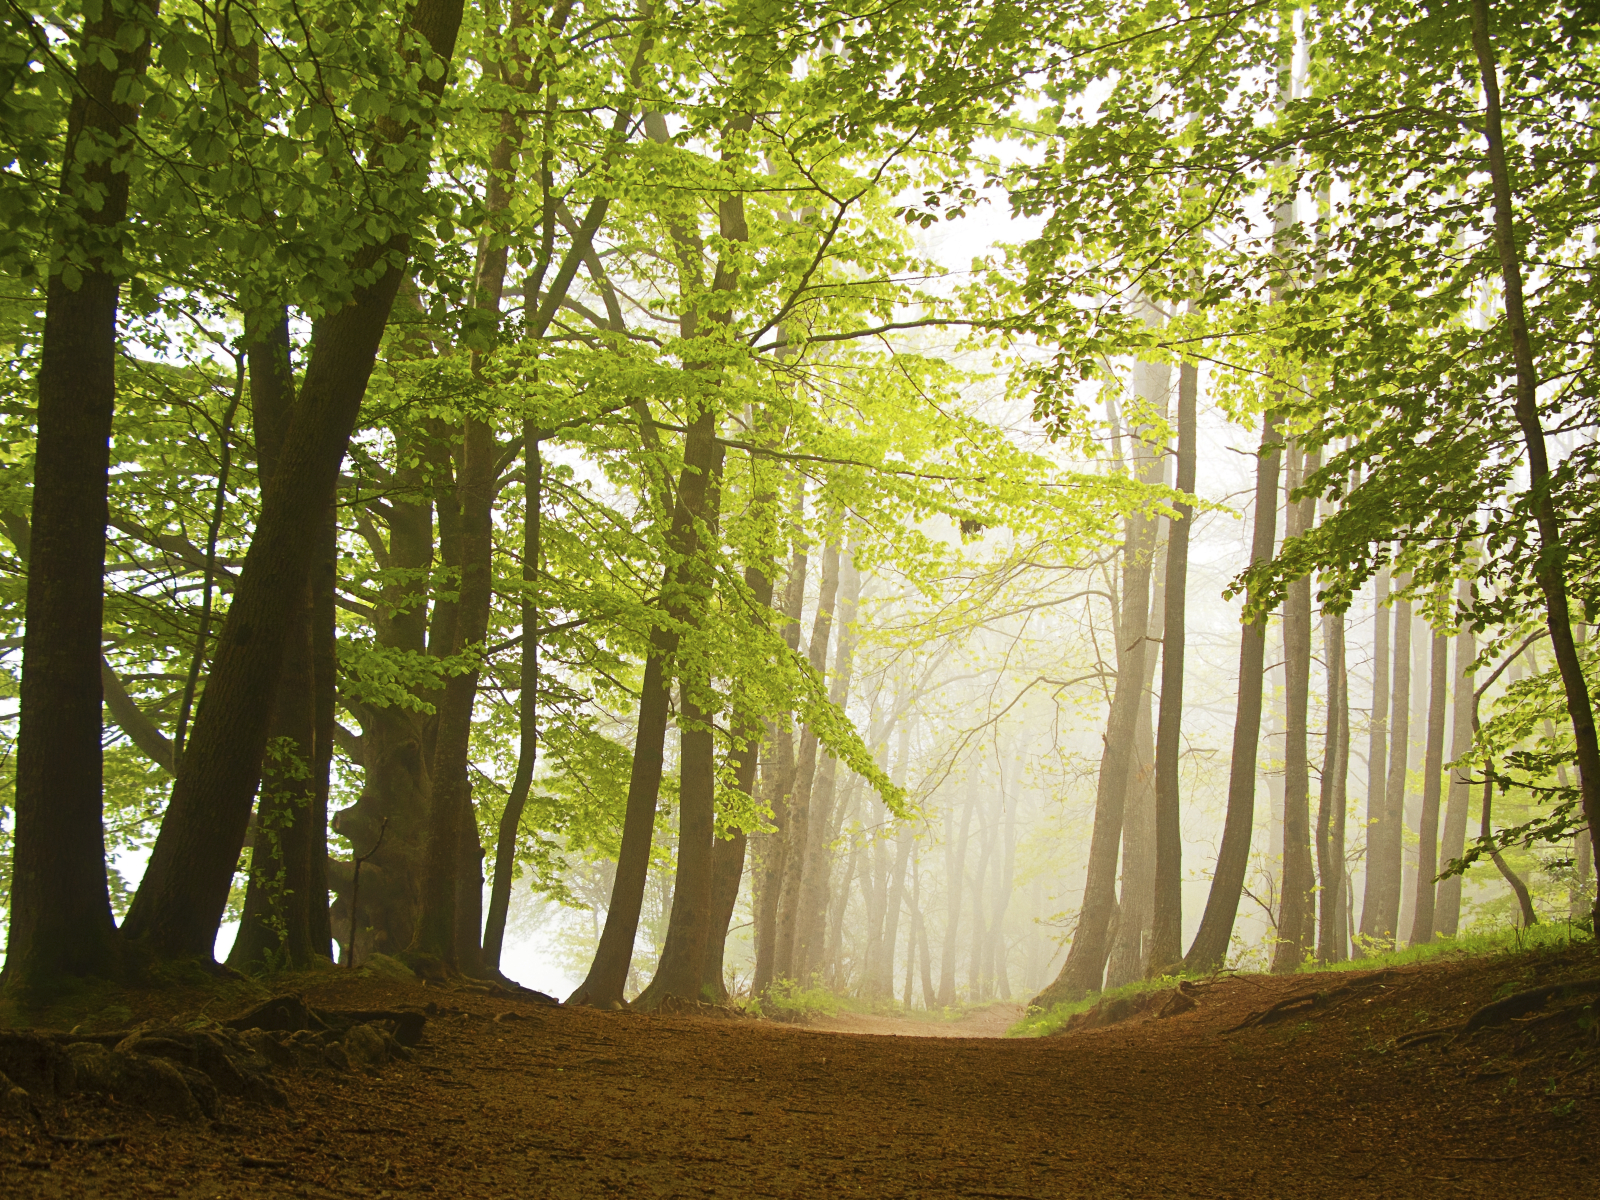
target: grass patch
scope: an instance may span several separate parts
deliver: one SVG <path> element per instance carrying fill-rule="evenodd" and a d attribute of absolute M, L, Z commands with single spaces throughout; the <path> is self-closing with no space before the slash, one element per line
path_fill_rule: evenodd
<path fill-rule="evenodd" d="M 1176 977 L 1160 977 L 1155 979 L 1135 981 L 1117 988 L 1089 995 L 1077 1001 L 1059 1003 L 1046 1010 L 1031 1009 L 1007 1031 L 1006 1037 L 1040 1037 L 1050 1035 L 1060 1030 L 1070 1018 L 1092 1008 L 1103 1000 L 1134 996 L 1150 992 L 1172 988 L 1177 981 Z"/>
<path fill-rule="evenodd" d="M 1441 937 L 1430 943 L 1368 953 L 1368 957 L 1327 965 L 1308 963 L 1300 968 L 1301 973 L 1378 970 L 1455 957 L 1486 957 L 1530 951 L 1560 952 L 1576 944 L 1593 942 L 1592 936 L 1582 927 L 1564 921 L 1557 923 L 1544 923 L 1528 928 L 1503 929 L 1480 933 L 1466 933 L 1453 937 Z"/>
<path fill-rule="evenodd" d="M 750 998 L 746 1003 L 746 1010 L 756 1015 L 783 1021 L 801 1021 L 816 1017 L 835 1017 L 841 1012 L 871 1012 L 871 1006 L 862 1001 L 835 993 L 821 986 L 806 987 L 791 981 L 775 981 L 763 996 Z"/>

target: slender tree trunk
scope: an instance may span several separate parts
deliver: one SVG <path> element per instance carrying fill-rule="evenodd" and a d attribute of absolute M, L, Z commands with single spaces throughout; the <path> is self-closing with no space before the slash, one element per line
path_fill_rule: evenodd
<path fill-rule="evenodd" d="M 799 935 L 803 901 L 802 884 L 812 827 L 811 801 L 816 772 L 818 741 L 815 731 L 806 726 L 800 735 L 794 786 L 789 805 L 787 843 L 777 919 L 774 977 L 804 983 L 799 974 Z M 832 539 L 824 551 L 819 599 L 808 649 L 808 662 L 820 677 L 824 671 L 838 589 L 841 551 Z"/>
<path fill-rule="evenodd" d="M 1308 714 L 1312 648 L 1311 576 L 1305 575 L 1290 582 L 1285 599 L 1282 622 L 1285 657 L 1285 728 L 1284 845 L 1279 934 L 1271 969 L 1278 974 L 1296 971 L 1315 942 L 1315 880 L 1311 843 Z M 1291 443 L 1286 483 L 1286 541 L 1304 534 L 1311 527 L 1315 500 L 1309 496 L 1295 501 L 1291 496 L 1319 465 L 1317 458 Z"/>
<path fill-rule="evenodd" d="M 1320 785 L 1317 830 L 1318 911 L 1317 958 L 1322 965 L 1346 960 L 1349 948 L 1344 927 L 1345 864 L 1347 783 L 1349 766 L 1349 704 L 1344 613 L 1323 610 L 1324 652 L 1327 675 L 1327 728 Z"/>
<path fill-rule="evenodd" d="M 1144 696 L 1139 705 L 1135 733 L 1135 757 L 1129 777 L 1122 838 L 1121 879 L 1117 933 L 1107 967 L 1106 987 L 1116 987 L 1142 977 L 1145 973 L 1155 884 L 1155 781 L 1156 757 L 1152 711 L 1152 692 L 1158 655 L 1150 648 L 1144 660 Z M 1152 547 L 1155 558 L 1146 636 L 1164 628 L 1165 563 L 1162 548 Z"/>
<path fill-rule="evenodd" d="M 1182 872 L 1180 759 L 1186 631 L 1186 595 L 1189 546 L 1193 521 L 1193 505 L 1179 502 L 1176 506 L 1176 519 L 1169 524 L 1164 607 L 1161 692 L 1156 737 L 1156 785 L 1154 891 L 1149 967 L 1152 974 L 1165 974 L 1177 968 L 1182 958 Z M 1180 367 L 1176 489 L 1185 495 L 1193 494 L 1196 482 L 1198 365 L 1186 362 Z"/>
<path fill-rule="evenodd" d="M 946 869 L 947 917 L 940 962 L 940 977 L 937 998 L 938 1007 L 947 1008 L 955 1003 L 955 961 L 969 832 L 976 800 L 976 779 L 972 776 L 968 782 L 967 796 L 958 837 L 953 842 L 947 841 Z"/>
<path fill-rule="evenodd" d="M 1402 883 L 1402 835 L 1409 751 L 1410 696 L 1412 612 L 1409 600 L 1401 599 L 1395 606 L 1391 711 L 1394 717 L 1390 731 L 1388 772 L 1382 818 L 1369 833 L 1368 870 L 1377 876 L 1373 892 L 1374 913 L 1369 936 L 1385 946 L 1392 946 L 1396 940 Z M 1411 583 L 1408 575 L 1396 581 L 1398 591 L 1404 591 Z"/>
<path fill-rule="evenodd" d="M 1453 688 L 1451 759 L 1458 764 L 1451 770 L 1440 859 L 1446 864 L 1460 858 L 1464 852 L 1470 793 L 1470 754 L 1473 737 L 1472 715 L 1475 677 L 1470 668 L 1477 654 L 1476 639 L 1470 623 L 1464 621 L 1456 639 Z M 1442 880 L 1438 886 L 1434 931 L 1436 935 L 1454 937 L 1458 932 L 1463 878 L 1458 874 Z M 1462 579 L 1457 596 L 1464 603 L 1471 600 L 1471 580 Z"/>
<path fill-rule="evenodd" d="M 1148 709 L 1144 666 L 1147 653 L 1149 594 L 1156 521 L 1141 515 L 1126 519 L 1122 561 L 1121 618 L 1117 631 L 1117 674 L 1107 722 L 1097 787 L 1095 813 L 1083 902 L 1069 955 L 1058 978 L 1038 999 L 1050 1004 L 1073 1001 L 1101 989 L 1113 939 L 1112 918 L 1117 909 L 1116 891 L 1118 858 L 1134 756 L 1140 708 Z M 1149 453 L 1135 440 L 1136 456 Z M 1141 477 L 1147 474 L 1142 456 L 1138 468 Z"/>
<path fill-rule="evenodd" d="M 6 984 L 22 992 L 49 988 L 59 976 L 117 975 L 120 964 L 107 882 L 102 814 L 102 617 L 110 442 L 115 404 L 119 287 L 115 263 L 128 206 L 129 175 L 118 163 L 132 138 L 139 109 L 124 99 L 147 68 L 154 3 L 105 3 L 86 19 L 74 52 L 76 89 L 68 113 L 61 186 L 60 226 L 51 254 L 39 374 L 21 689 Z M 137 36 L 134 48 L 121 48 L 124 24 Z M 63 272 L 81 251 L 75 284 Z"/>
<path fill-rule="evenodd" d="M 694 562 L 700 553 L 699 532 L 703 527 L 711 474 L 720 467 L 721 451 L 715 439 L 717 414 L 708 407 L 689 426 L 670 535 L 671 561 L 665 571 L 661 592 L 667 620 L 654 629 L 642 679 L 638 722 L 622 838 L 610 904 L 597 950 L 586 979 L 567 1002 L 609 1009 L 621 1008 L 649 871 L 650 848 L 664 762 L 665 737 L 670 716 L 670 676 L 667 669 L 678 648 L 678 630 L 698 618 L 678 564 Z"/>
<path fill-rule="evenodd" d="M 519 687 L 519 744 L 518 765 L 497 832 L 496 849 L 489 908 L 484 931 L 481 967 L 486 975 L 499 976 L 514 873 L 517 837 L 533 778 L 538 749 L 539 619 L 539 567 L 541 551 L 542 489 L 542 453 L 535 421 L 525 420 L 523 426 L 523 442 L 526 454 L 521 612 L 521 657 Z"/>
<path fill-rule="evenodd" d="M 931 957 L 924 915 L 919 906 L 914 914 L 914 927 L 920 965 L 924 1003 L 924 1007 L 931 1011 L 937 1006 L 938 995 L 933 982 Z"/>
<path fill-rule="evenodd" d="M 1267 618 L 1264 614 L 1242 628 L 1237 705 L 1224 832 L 1210 892 L 1197 935 L 1185 958 L 1185 970 L 1196 973 L 1210 972 L 1224 964 L 1247 868 L 1254 813 L 1256 761 L 1260 732 Z M 1273 557 L 1276 543 L 1276 497 L 1281 449 L 1274 417 L 1269 414 L 1264 422 L 1258 462 L 1252 543 L 1252 564 L 1264 563 Z"/>
<path fill-rule="evenodd" d="M 756 960 L 752 984 L 753 995 L 764 995 L 774 981 L 777 958 L 777 933 L 782 881 L 787 854 L 790 806 L 795 770 L 793 732 L 787 723 L 771 722 L 768 726 L 768 743 L 773 748 L 765 770 L 771 777 L 764 780 L 768 805 L 773 815 L 774 831 L 761 837 L 762 855 L 757 881 L 756 910 Z M 804 548 L 798 548 L 792 557 L 787 578 L 783 611 L 783 637 L 789 653 L 797 653 L 808 560 Z M 798 511 L 803 493 L 797 488 L 796 507 Z"/>
<path fill-rule="evenodd" d="M 830 753 L 824 752 L 817 769 L 810 814 L 811 836 L 802 870 L 800 919 L 797 923 L 796 976 L 804 981 L 821 972 L 825 964 L 826 927 L 834 842 L 837 837 L 835 803 L 838 762 Z M 854 566 L 848 549 L 841 555 L 837 611 L 838 634 L 833 676 L 829 689 L 829 702 L 842 709 L 848 700 L 857 635 L 855 624 L 861 589 L 860 575 Z"/>
<path fill-rule="evenodd" d="M 313 806 L 311 824 L 308 911 L 312 959 L 333 960 L 328 853 L 329 805 L 337 712 L 338 665 L 336 615 L 338 571 L 338 527 L 336 510 L 331 505 L 323 517 L 312 577 L 312 653 L 315 697 L 314 702 Z"/>
<path fill-rule="evenodd" d="M 1354 953 L 1355 958 L 1366 957 L 1361 938 L 1375 943 L 1378 938 L 1379 899 L 1381 879 L 1381 852 L 1375 855 L 1386 808 L 1385 766 L 1388 752 L 1389 677 L 1391 658 L 1388 598 L 1390 581 L 1389 571 L 1385 567 L 1377 573 L 1374 585 L 1374 634 L 1372 704 L 1369 726 L 1369 747 L 1367 759 L 1367 807 L 1364 828 L 1365 863 L 1361 925 Z"/>
<path fill-rule="evenodd" d="M 1435 633 L 1432 639 L 1429 700 L 1423 800 L 1419 830 L 1419 853 L 1413 921 L 1410 939 L 1413 945 L 1432 941 L 1436 914 L 1436 877 L 1439 866 L 1439 833 L 1449 662 L 1449 643 L 1445 634 Z"/>
<path fill-rule="evenodd" d="M 987 941 L 990 931 L 985 920 L 986 895 L 985 886 L 996 835 L 996 824 L 980 813 L 983 824 L 981 830 L 982 838 L 975 875 L 970 888 L 972 923 L 972 939 L 969 972 L 969 1002 L 980 1003 L 988 998 L 986 973 L 987 957 Z"/>
<path fill-rule="evenodd" d="M 1515 235 L 1513 189 L 1504 144 L 1496 54 L 1492 43 L 1489 0 L 1471 0 L 1473 42 L 1484 89 L 1484 127 L 1494 199 L 1494 238 L 1500 261 L 1507 323 L 1510 332 L 1516 378 L 1515 412 L 1527 448 L 1530 483 L 1540 547 L 1536 576 L 1545 600 L 1547 628 L 1563 684 L 1576 747 L 1582 810 L 1590 829 L 1600 827 L 1600 751 L 1589 690 L 1576 649 L 1564 570 L 1566 548 L 1552 490 L 1547 448 L 1538 405 L 1538 380 L 1534 350 L 1525 310 L 1521 261 Z M 1597 897 L 1594 911 L 1600 926 L 1600 901 Z"/>
<path fill-rule="evenodd" d="M 402 231 L 383 243 L 362 248 L 352 259 L 352 277 L 372 280 L 355 288 L 350 302 L 316 321 L 313 349 L 296 410 L 220 636 L 213 665 L 162 826 L 123 930 L 158 955 L 209 959 L 243 841 L 267 735 L 269 712 L 259 699 L 275 689 L 290 615 L 310 566 L 303 539 L 335 495 L 338 473 L 409 254 L 410 234 Z M 447 66 L 452 58 L 462 12 L 462 0 L 419 0 L 407 24 Z M 402 187 L 418 181 L 428 172 L 429 137 L 409 127 L 395 129 L 386 141 L 406 147 L 394 181 Z M 433 96 L 441 95 L 448 73 L 419 85 Z"/>
<path fill-rule="evenodd" d="M 904 904 L 906 875 L 914 839 L 909 823 L 901 821 L 896 833 L 896 851 L 889 877 L 881 941 L 876 959 L 877 977 L 872 984 L 872 994 L 893 996 L 894 970 L 901 911 Z"/>

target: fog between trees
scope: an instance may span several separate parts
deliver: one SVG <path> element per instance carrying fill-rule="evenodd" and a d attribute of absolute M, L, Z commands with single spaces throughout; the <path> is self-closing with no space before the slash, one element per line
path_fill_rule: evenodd
<path fill-rule="evenodd" d="M 144 978 L 163 961 L 210 961 L 222 927 L 228 964 L 254 973 L 398 955 L 421 975 L 497 977 L 534 943 L 580 1004 L 652 1008 L 751 997 L 781 1008 L 819 990 L 927 1009 L 998 999 L 1062 1001 L 1154 974 L 1297 967 L 1519 922 L 1590 920 L 1600 760 L 1592 716 L 1593 232 L 1593 21 L 1583 11 L 1416 13 L 1407 6 L 1170 13 L 1157 7 L 525 5 L 428 0 L 403 10 L 369 4 L 26 8 L 7 37 L 4 445 L 0 531 L 8 542 L 7 987 L 45 995 L 71 977 Z M 928 231 L 976 226 L 969 265 Z"/>

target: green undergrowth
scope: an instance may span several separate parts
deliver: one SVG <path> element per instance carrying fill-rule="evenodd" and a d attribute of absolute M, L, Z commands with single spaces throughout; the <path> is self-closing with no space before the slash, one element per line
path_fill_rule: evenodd
<path fill-rule="evenodd" d="M 1064 1027 L 1070 1018 L 1088 1010 L 1105 1000 L 1128 997 L 1171 988 L 1178 982 L 1176 977 L 1163 976 L 1155 979 L 1135 981 L 1122 986 L 1086 996 L 1076 1001 L 1058 1003 L 1047 1010 L 1031 1009 L 1007 1031 L 1006 1037 L 1042 1037 L 1054 1034 Z"/>
<path fill-rule="evenodd" d="M 1576 924 L 1563 921 L 1536 925 L 1528 928 L 1516 928 L 1461 934 L 1454 937 L 1442 937 L 1430 943 L 1374 952 L 1365 957 L 1331 965 L 1305 964 L 1300 973 L 1364 971 L 1379 970 L 1453 958 L 1475 958 L 1534 951 L 1561 951 L 1573 945 L 1590 943 L 1594 940 L 1588 930 Z"/>
<path fill-rule="evenodd" d="M 893 998 L 885 997 L 874 1000 L 838 993 L 819 985 L 805 987 L 789 982 L 778 982 L 764 996 L 745 999 L 741 1006 L 752 1015 L 782 1021 L 797 1022 L 820 1018 L 830 1018 L 845 1014 L 867 1015 L 933 1024 L 954 1023 L 998 1005 L 1011 1005 L 1011 1001 L 999 1000 L 959 1004 L 933 1009 L 907 1008 Z"/>
<path fill-rule="evenodd" d="M 1299 972 L 1305 974 L 1332 972 L 1365 972 L 1452 959 L 1490 958 L 1531 952 L 1560 953 L 1575 945 L 1591 945 L 1595 940 L 1586 928 L 1566 921 L 1529 927 L 1467 933 L 1425 944 L 1372 953 L 1363 958 L 1330 965 L 1306 963 Z M 1185 976 L 1166 976 L 1151 980 L 1140 980 L 1071 1002 L 1057 1004 L 1047 1010 L 1031 1009 L 1006 1033 L 1008 1037 L 1043 1037 L 1060 1031 L 1069 1019 L 1105 1001 L 1174 987 Z"/>

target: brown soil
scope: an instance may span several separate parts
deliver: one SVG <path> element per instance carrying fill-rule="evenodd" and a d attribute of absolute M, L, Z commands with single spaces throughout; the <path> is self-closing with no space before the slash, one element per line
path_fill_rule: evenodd
<path fill-rule="evenodd" d="M 701 1196 L 1028 1197 L 1577 1197 L 1591 1194 L 1600 1117 L 1588 1023 L 1535 1016 L 1467 1038 L 1396 1047 L 1397 1036 L 1455 1022 L 1497 994 L 1600 973 L 1600 957 L 1587 947 L 1559 954 L 1435 964 L 1376 977 L 1353 974 L 1226 978 L 1200 991 L 1195 1009 L 1039 1040 L 877 1036 L 796 1028 L 737 1018 L 659 1017 L 548 1008 L 472 991 L 323 976 L 305 994 L 324 1007 L 438 1007 L 414 1062 L 391 1064 L 377 1078 L 351 1073 L 280 1074 L 291 1107 L 276 1111 L 232 1103 L 216 1126 L 183 1126 L 97 1101 L 46 1114 L 55 1133 L 126 1134 L 126 1142 L 101 1148 L 48 1142 L 34 1123 L 0 1119 L 0 1197 L 474 1196 L 483 1197 Z M 1337 1000 L 1275 1022 L 1224 1033 L 1287 997 L 1334 992 Z"/>

